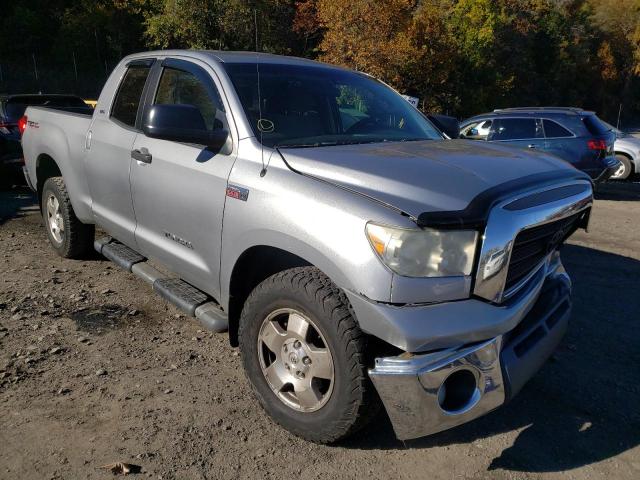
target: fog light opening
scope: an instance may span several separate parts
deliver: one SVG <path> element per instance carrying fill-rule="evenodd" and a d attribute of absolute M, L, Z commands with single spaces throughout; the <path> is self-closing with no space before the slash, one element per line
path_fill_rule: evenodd
<path fill-rule="evenodd" d="M 467 369 L 463 369 L 456 371 L 449 375 L 440 387 L 438 393 L 438 402 L 443 411 L 450 414 L 456 414 L 464 412 L 475 406 L 480 397 L 480 392 L 477 386 L 477 382 L 476 377 L 473 372 Z"/>

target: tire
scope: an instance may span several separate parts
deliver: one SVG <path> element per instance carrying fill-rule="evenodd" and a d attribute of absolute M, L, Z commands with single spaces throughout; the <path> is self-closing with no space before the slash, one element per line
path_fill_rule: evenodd
<path fill-rule="evenodd" d="M 346 296 L 316 267 L 300 267 L 283 271 L 266 279 L 254 289 L 244 305 L 239 324 L 239 343 L 245 373 L 260 404 L 273 420 L 295 435 L 316 443 L 327 444 L 346 437 L 364 427 L 379 410 L 380 402 L 366 371 L 366 337 L 360 329 L 349 308 Z M 262 340 L 272 325 L 279 326 L 280 316 L 284 315 L 285 322 L 282 328 L 286 335 L 296 335 L 288 331 L 303 322 L 299 318 L 307 320 L 309 328 L 300 350 L 295 350 L 296 342 L 289 342 L 290 352 L 302 352 L 306 347 L 309 353 L 328 350 L 333 368 L 331 381 L 316 377 L 313 369 L 327 371 L 325 361 L 316 361 L 315 353 L 307 358 L 314 359 L 304 380 L 297 379 L 296 368 L 304 368 L 304 353 L 298 354 L 298 364 L 290 363 L 292 353 L 285 354 L 290 338 L 278 337 L 277 341 L 284 341 L 279 359 L 273 353 Z M 283 362 L 290 366 L 292 370 L 282 370 L 293 383 L 284 386 L 279 394 L 275 391 L 263 372 L 267 356 L 274 362 L 268 367 L 281 368 Z M 312 408 L 309 402 L 303 403 L 302 399 L 308 399 L 308 395 L 299 395 L 294 384 L 308 380 L 323 399 Z"/>
<path fill-rule="evenodd" d="M 632 162 L 629 158 L 624 155 L 616 154 L 616 159 L 621 163 L 621 167 L 609 178 L 615 180 L 626 180 L 633 175 L 633 166 Z"/>
<path fill-rule="evenodd" d="M 41 212 L 49 240 L 51 245 L 58 255 L 65 258 L 82 258 L 92 249 L 95 232 L 94 225 L 83 224 L 76 216 L 72 206 L 62 177 L 50 177 L 45 181 L 41 196 Z"/>

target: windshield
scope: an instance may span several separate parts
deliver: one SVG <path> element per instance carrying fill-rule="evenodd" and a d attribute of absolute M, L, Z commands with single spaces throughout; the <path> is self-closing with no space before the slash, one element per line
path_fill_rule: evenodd
<path fill-rule="evenodd" d="M 397 93 L 380 82 L 360 73 L 326 67 L 273 64 L 259 64 L 260 88 L 258 93 L 256 64 L 235 63 L 225 66 L 257 138 L 269 147 L 318 146 L 395 141 L 405 141 L 443 138 L 436 128 L 419 112 Z"/>

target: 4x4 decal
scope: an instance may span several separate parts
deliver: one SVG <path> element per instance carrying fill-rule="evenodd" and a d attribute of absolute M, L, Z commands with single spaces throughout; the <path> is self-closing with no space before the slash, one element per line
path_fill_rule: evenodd
<path fill-rule="evenodd" d="M 243 201 L 247 201 L 249 193 L 249 190 L 245 188 L 230 184 L 229 184 L 226 190 L 226 196 Z"/>

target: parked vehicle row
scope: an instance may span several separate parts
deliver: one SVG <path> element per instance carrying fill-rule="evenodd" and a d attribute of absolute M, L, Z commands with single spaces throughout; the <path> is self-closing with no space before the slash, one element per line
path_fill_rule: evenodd
<path fill-rule="evenodd" d="M 611 126 L 602 121 L 592 112 L 576 108 L 542 107 L 540 108 L 512 108 L 496 110 L 490 113 L 475 116 L 462 122 L 459 132 L 462 138 L 500 143 L 533 150 L 541 150 L 560 157 L 586 173 L 597 182 L 606 180 L 618 171 L 620 163 L 616 158 L 614 147 L 616 140 L 616 134 Z"/>
<path fill-rule="evenodd" d="M 10 95 L 0 96 L 0 184 L 7 185 L 24 183 L 23 167 L 24 163 L 21 145 L 21 134 L 25 126 L 24 120 L 20 121 L 28 105 L 38 105 L 78 112 L 89 113 L 91 109 L 79 97 L 72 95 L 42 94 L 31 94 L 29 95 Z"/>
<path fill-rule="evenodd" d="M 515 396 L 555 349 L 567 328 L 571 307 L 571 283 L 559 256 L 560 245 L 577 229 L 587 227 L 592 203 L 591 177 L 550 154 L 512 148 L 508 142 L 475 142 L 463 139 L 446 140 L 436 127 L 392 89 L 364 74 L 308 60 L 266 54 L 177 50 L 141 53 L 124 58 L 110 75 L 91 115 L 34 107 L 26 109 L 23 142 L 27 179 L 38 196 L 50 244 L 62 257 L 79 258 L 92 248 L 151 284 L 156 292 L 215 331 L 228 330 L 231 343 L 240 347 L 244 369 L 259 403 L 275 421 L 293 433 L 314 442 L 329 443 L 360 430 L 383 404 L 399 439 L 409 439 L 451 428 L 486 414 Z M 94 242 L 94 224 L 111 236 Z M 149 259 L 164 266 L 169 276 L 150 265 Z M 609 135 L 598 135 L 609 154 Z"/>

